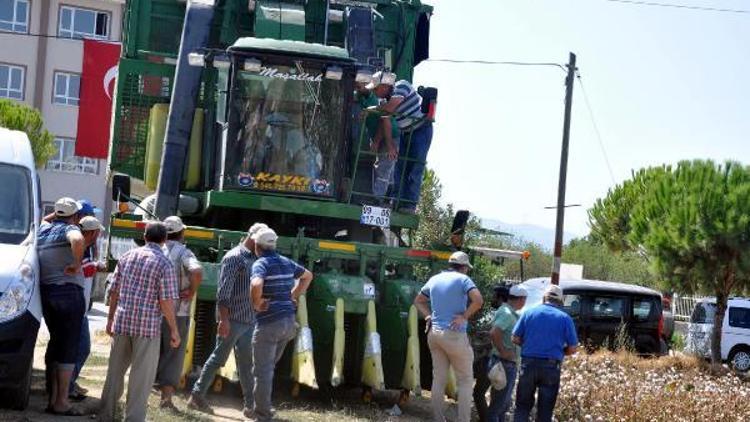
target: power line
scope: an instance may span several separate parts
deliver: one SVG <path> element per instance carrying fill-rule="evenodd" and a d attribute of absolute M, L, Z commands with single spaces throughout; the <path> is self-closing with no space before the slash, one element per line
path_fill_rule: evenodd
<path fill-rule="evenodd" d="M 63 36 L 46 34 L 32 33 L 10 32 L 6 32 L 0 31 L 0 35 L 23 36 L 28 37 L 47 38 L 62 39 L 76 41 L 83 41 L 84 38 L 74 38 Z"/>
<path fill-rule="evenodd" d="M 603 0 L 605 1 L 626 4 L 644 6 L 684 9 L 688 10 L 709 12 L 735 13 L 740 14 L 750 14 L 750 10 L 723 8 L 704 6 L 689 5 L 677 3 L 666 3 L 638 0 Z"/>
<path fill-rule="evenodd" d="M 606 165 L 613 185 L 615 185 L 616 181 L 614 175 L 604 144 L 603 140 L 594 116 L 593 111 L 591 106 L 584 86 L 579 72 L 576 72 L 577 79 L 582 92 L 585 104 L 588 110 L 591 121 Z"/>
<path fill-rule="evenodd" d="M 469 60 L 447 59 L 442 58 L 436 59 L 429 59 L 425 60 L 429 62 L 438 62 L 460 64 L 470 64 L 493 65 L 525 66 L 548 66 L 557 67 L 565 71 L 567 71 L 566 67 L 560 63 L 546 62 L 532 62 L 510 61 L 500 61 L 478 60 Z"/>

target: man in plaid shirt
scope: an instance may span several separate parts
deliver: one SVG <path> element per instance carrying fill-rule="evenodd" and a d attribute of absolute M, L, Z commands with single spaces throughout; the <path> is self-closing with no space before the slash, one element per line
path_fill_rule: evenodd
<path fill-rule="evenodd" d="M 110 421 L 114 419 L 116 406 L 122 394 L 125 374 L 130 366 L 125 420 L 129 422 L 145 422 L 148 395 L 156 375 L 161 339 L 161 322 L 162 314 L 168 325 L 171 335 L 170 347 L 177 348 L 181 341 L 175 319 L 175 301 L 179 298 L 178 281 L 173 266 L 161 249 L 168 235 L 165 225 L 160 222 L 152 222 L 146 226 L 144 238 L 146 242 L 145 246 L 129 251 L 120 258 L 114 273 L 111 291 L 109 314 L 106 331 L 114 338 L 110 354 L 108 370 L 102 394 L 102 402 L 98 420 Z"/>

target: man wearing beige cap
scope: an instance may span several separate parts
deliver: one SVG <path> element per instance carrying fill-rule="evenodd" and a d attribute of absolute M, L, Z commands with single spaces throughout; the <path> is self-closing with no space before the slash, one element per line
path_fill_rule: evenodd
<path fill-rule="evenodd" d="M 47 412 L 59 415 L 81 415 L 79 410 L 72 408 L 68 398 L 70 381 L 76 362 L 83 318 L 85 310 L 84 287 L 84 280 L 81 268 L 85 245 L 85 241 L 78 224 L 81 205 L 72 198 L 63 197 L 54 204 L 54 216 L 51 222 L 43 222 L 40 226 L 37 239 L 40 273 L 40 293 L 44 319 L 50 334 L 50 338 L 45 356 L 47 389 L 49 396 Z"/>
<path fill-rule="evenodd" d="M 563 291 L 559 286 L 551 284 L 545 291 L 543 299 L 544 303 L 527 310 L 522 315 L 514 327 L 512 341 L 521 346 L 521 364 L 516 395 L 516 409 L 514 415 L 514 422 L 528 422 L 537 394 L 537 412 L 535 420 L 541 422 L 551 422 L 559 388 L 561 366 L 563 358 L 576 352 L 578 342 L 574 323 L 571 317 L 561 309 L 563 302 Z"/>
<path fill-rule="evenodd" d="M 280 359 L 288 342 L 296 336 L 296 300 L 305 293 L 313 277 L 312 273 L 300 265 L 276 252 L 276 245 L 278 237 L 272 229 L 262 229 L 254 236 L 257 259 L 252 268 L 252 285 L 251 298 L 256 314 L 257 326 L 253 337 L 254 381 L 254 395 L 255 405 L 251 420 L 266 421 L 273 419 L 271 398 L 275 366 Z"/>
<path fill-rule="evenodd" d="M 202 267 L 193 252 L 184 245 L 185 226 L 179 216 L 170 216 L 163 221 L 167 231 L 167 240 L 164 246 L 164 251 L 175 269 L 178 281 L 180 299 L 175 305 L 176 322 L 180 338 L 187 340 L 190 317 L 190 309 L 192 300 L 202 281 Z M 172 410 L 177 410 L 172 401 L 172 397 L 179 383 L 184 361 L 186 341 L 182 341 L 179 347 L 175 348 L 170 347 L 170 330 L 167 321 L 163 319 L 161 329 L 161 346 L 156 378 L 156 383 L 161 390 L 161 400 L 160 407 Z"/>
<path fill-rule="evenodd" d="M 256 259 L 254 234 L 269 227 L 262 223 L 256 223 L 248 229 L 248 234 L 244 241 L 226 253 L 222 260 L 217 289 L 218 324 L 215 348 L 203 367 L 200 375 L 193 387 L 188 404 L 190 408 L 208 413 L 213 412 L 205 397 L 217 370 L 224 365 L 233 348 L 244 402 L 243 413 L 244 417 L 250 417 L 253 407 L 253 362 L 252 341 L 255 328 L 255 315 L 250 300 L 251 278 L 251 268 Z"/>
<path fill-rule="evenodd" d="M 466 332 L 468 320 L 482 307 L 483 301 L 481 294 L 467 274 L 473 268 L 466 253 L 459 251 L 453 253 L 449 259 L 450 269 L 430 278 L 415 299 L 414 304 L 428 323 L 428 343 L 431 353 L 433 369 L 433 382 L 431 387 L 433 420 L 439 422 L 445 422 L 444 409 L 445 390 L 449 367 L 453 366 L 458 386 L 458 422 L 469 422 L 471 413 L 474 355 Z"/>

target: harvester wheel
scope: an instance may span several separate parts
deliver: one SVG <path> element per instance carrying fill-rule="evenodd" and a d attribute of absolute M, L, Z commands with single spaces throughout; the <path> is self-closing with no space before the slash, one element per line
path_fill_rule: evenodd
<path fill-rule="evenodd" d="M 298 398 L 300 393 L 300 383 L 296 382 L 292 385 L 291 392 L 291 396 L 294 398 Z"/>
<path fill-rule="evenodd" d="M 406 389 L 402 389 L 400 392 L 397 404 L 398 404 L 399 407 L 403 407 L 405 404 L 409 402 L 410 398 L 410 390 Z"/>
<path fill-rule="evenodd" d="M 372 388 L 368 386 L 364 386 L 362 392 L 362 399 L 363 403 L 368 404 L 372 403 L 372 396 L 373 396 L 372 392 Z"/>

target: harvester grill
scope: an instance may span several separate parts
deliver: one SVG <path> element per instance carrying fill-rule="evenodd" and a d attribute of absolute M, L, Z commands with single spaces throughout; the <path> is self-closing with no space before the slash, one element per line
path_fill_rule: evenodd
<path fill-rule="evenodd" d="M 143 180 L 144 174 L 145 158 L 149 119 L 149 115 L 152 105 L 159 103 L 170 103 L 171 89 L 174 70 L 174 66 L 150 63 L 122 58 L 120 63 L 119 70 L 117 96 L 115 115 L 119 116 L 115 121 L 112 145 L 111 167 L 115 170 Z"/>
<path fill-rule="evenodd" d="M 215 323 L 216 319 L 215 312 L 216 306 L 215 302 L 203 301 L 197 301 L 195 313 L 195 328 L 194 349 L 193 366 L 202 366 L 211 354 L 215 345 L 216 325 Z"/>

